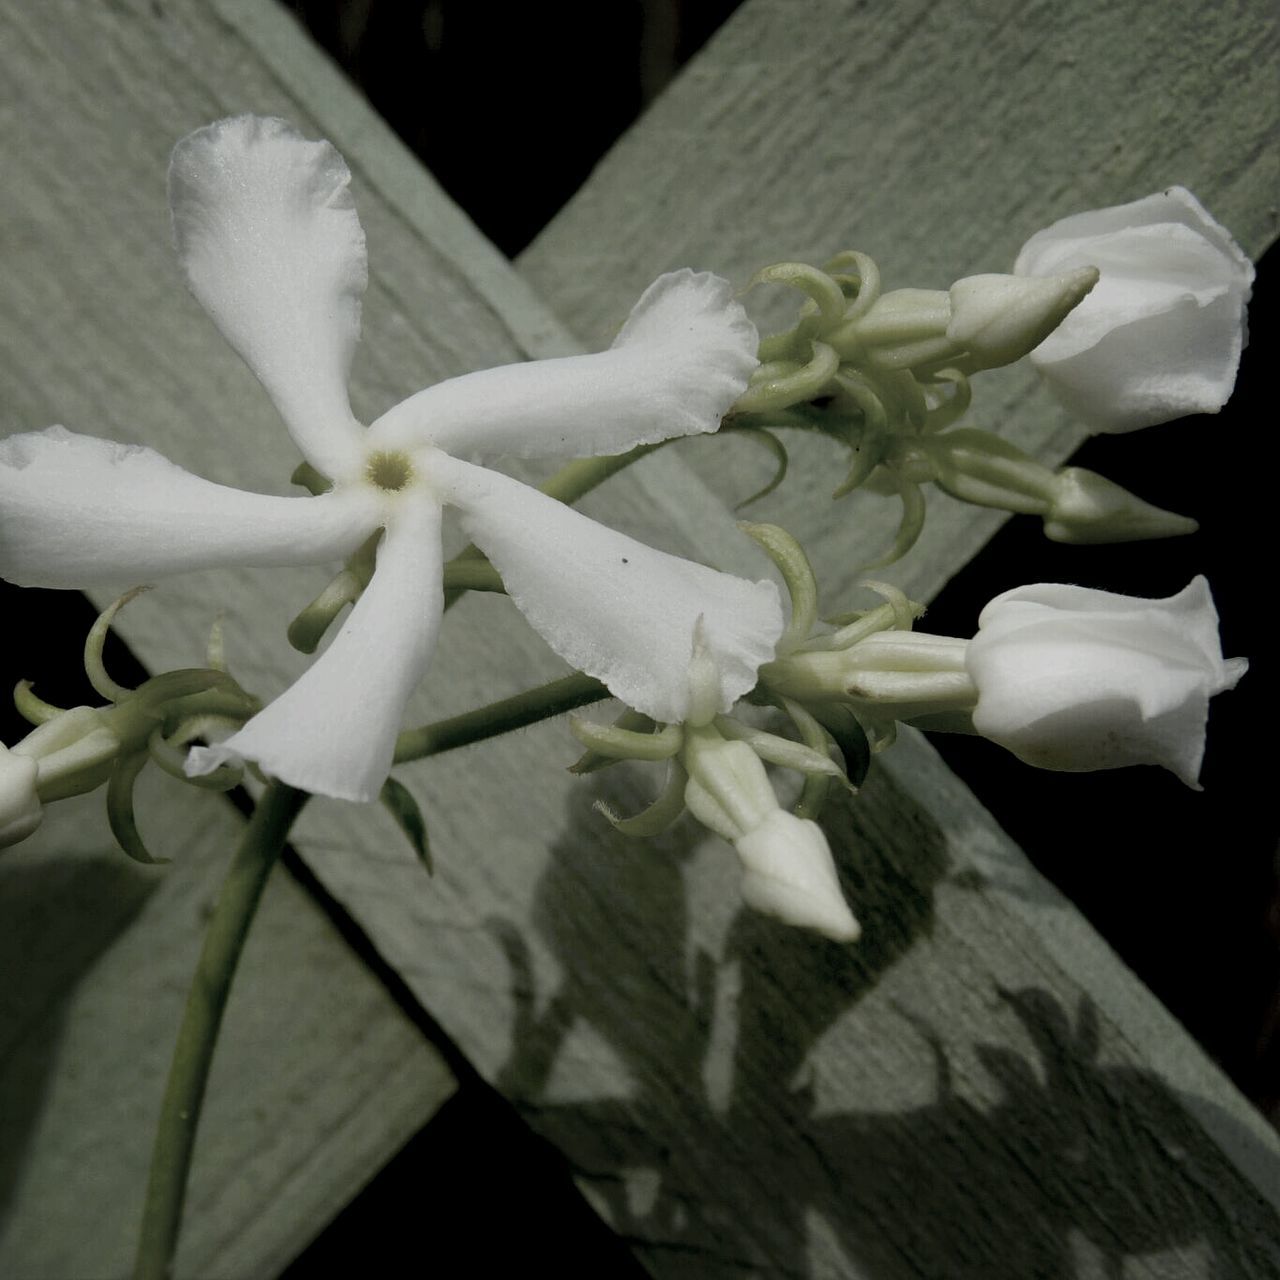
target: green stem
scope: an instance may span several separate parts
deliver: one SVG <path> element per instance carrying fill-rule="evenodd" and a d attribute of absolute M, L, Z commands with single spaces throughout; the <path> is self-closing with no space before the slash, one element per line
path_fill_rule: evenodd
<path fill-rule="evenodd" d="M 540 486 L 542 493 L 570 505 L 612 476 L 668 442 L 662 441 L 654 444 L 639 445 L 624 454 L 579 459 L 569 462 Z"/>
<path fill-rule="evenodd" d="M 166 1280 L 170 1275 L 179 1231 L 195 1137 L 220 1023 L 240 954 L 266 882 L 296 816 L 308 798 L 308 794 L 275 782 L 264 791 L 237 849 L 206 932 L 170 1068 L 153 1155 L 133 1280 Z"/>
<path fill-rule="evenodd" d="M 569 506 L 612 476 L 668 441 L 638 446 L 623 454 L 579 459 L 570 462 L 561 468 L 539 487 L 543 493 Z M 474 586 L 466 579 L 471 564 L 487 562 L 479 549 L 471 544 L 445 565 L 445 583 L 444 606 L 446 612 L 468 590 L 504 590 L 501 586 Z"/>
<path fill-rule="evenodd" d="M 610 696 L 604 684 L 582 673 L 576 673 L 454 717 L 402 732 L 396 744 L 395 762 L 400 763 L 442 753 L 530 725 Z"/>
<path fill-rule="evenodd" d="M 443 581 L 446 594 L 467 591 L 477 591 L 501 593 L 505 592 L 505 587 L 497 570 L 485 559 L 480 557 L 462 556 L 453 559 L 444 566 Z"/>

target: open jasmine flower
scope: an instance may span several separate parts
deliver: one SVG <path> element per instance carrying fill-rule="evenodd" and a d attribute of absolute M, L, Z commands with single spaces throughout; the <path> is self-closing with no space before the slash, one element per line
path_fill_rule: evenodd
<path fill-rule="evenodd" d="M 210 567 L 314 564 L 348 555 L 381 528 L 375 575 L 330 646 L 299 680 L 224 743 L 191 751 L 187 772 L 200 775 L 227 761 L 251 760 L 275 778 L 309 791 L 357 801 L 375 798 L 388 772 L 403 708 L 432 654 L 442 610 L 441 508 L 457 507 L 467 532 L 496 565 L 513 600 L 552 648 L 628 704 L 662 722 L 684 719 L 689 695 L 686 673 L 697 624 L 715 665 L 721 711 L 751 688 L 783 628 L 778 592 L 647 548 L 470 459 L 502 453 L 567 457 L 619 453 L 641 443 L 715 430 L 755 368 L 756 332 L 722 279 L 685 270 L 659 278 L 642 296 L 610 351 L 471 373 L 411 396 L 366 429 L 351 415 L 346 386 L 367 275 L 363 234 L 349 194 L 348 168 L 329 143 L 304 141 L 286 122 L 245 116 L 214 123 L 178 143 L 169 175 L 176 242 L 192 291 L 268 391 L 305 459 L 333 482 L 322 496 L 283 498 L 243 492 L 201 480 L 154 452 L 52 428 L 0 442 L 0 574 L 19 584 L 75 588 Z"/>
<path fill-rule="evenodd" d="M 1125 432 L 1195 413 L 1216 413 L 1231 395 L 1244 342 L 1246 305 L 1254 276 L 1253 266 L 1230 235 L 1185 188 L 1176 186 L 1131 203 L 1070 216 L 1035 234 L 1020 251 L 1014 269 L 1019 276 L 1057 276 L 1076 267 L 1096 266 L 1101 274 L 1097 286 L 1031 354 L 1031 359 L 1066 408 L 1097 432 Z"/>

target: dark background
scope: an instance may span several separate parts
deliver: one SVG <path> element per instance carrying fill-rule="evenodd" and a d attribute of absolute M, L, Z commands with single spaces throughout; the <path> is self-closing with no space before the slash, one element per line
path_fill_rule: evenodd
<path fill-rule="evenodd" d="M 1252 668 L 1237 692 L 1215 701 L 1200 794 L 1158 769 L 1069 776 L 1034 771 L 982 739 L 934 737 L 947 759 L 1037 863 L 1275 1124 L 1280 1118 L 1280 895 L 1270 791 L 1276 784 L 1265 711 L 1274 704 L 1277 668 L 1263 613 L 1271 569 L 1275 411 L 1262 418 L 1262 382 L 1276 332 L 1275 252 L 1262 261 L 1250 315 L 1251 339 L 1233 403 L 1217 417 L 1190 419 L 1134 435 L 1094 438 L 1073 458 L 1163 507 L 1199 518 L 1203 532 L 1170 542 L 1094 549 L 1048 544 L 1031 518 L 1014 518 L 929 608 L 928 630 L 971 635 L 982 603 L 1006 588 L 1028 581 L 1067 581 L 1149 597 L 1173 594 L 1197 572 L 1209 576 L 1222 616 L 1225 653 L 1250 657 Z M 594 163 L 736 6 L 733 0 L 522 6 L 443 0 L 295 0 L 289 4 L 488 237 L 511 256 L 519 252 L 586 178 Z M 431 1259 L 443 1232 L 456 1246 L 484 1237 L 476 1260 L 495 1275 L 548 1261 L 557 1274 L 627 1276 L 639 1270 L 577 1195 L 557 1154 L 530 1134 L 505 1103 L 458 1061 L 464 1088 L 287 1273 L 297 1280 L 370 1260 L 369 1241 L 381 1256 Z M 25 591 L 23 617 L 37 604 L 44 620 L 17 637 L 26 671 L 74 670 L 93 609 L 73 593 Z M 426 1033 L 441 1041 L 393 972 L 381 971 Z M 95 701 L 89 688 L 40 687 L 52 701 Z M 379 969 L 377 958 L 335 903 L 328 906 L 349 937 Z M 24 727 L 11 713 L 2 726 L 6 742 L 20 737 Z M 555 140 L 543 148 L 512 144 L 515 122 L 520 136 Z M 126 677 L 128 657 L 112 638 L 114 669 Z M 500 1232 L 487 1216 L 498 1202 L 504 1206 Z M 583 56 L 575 38 L 589 32 L 591 55 Z M 6 584 L 5 605 L 11 617 L 17 600 Z M 296 858 L 287 864 L 296 876 L 310 878 Z"/>

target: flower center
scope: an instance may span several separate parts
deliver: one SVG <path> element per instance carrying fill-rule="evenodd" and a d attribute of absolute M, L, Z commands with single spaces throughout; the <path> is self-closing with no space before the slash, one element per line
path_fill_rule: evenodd
<path fill-rule="evenodd" d="M 366 464 L 366 477 L 375 486 L 385 491 L 396 492 L 404 488 L 413 479 L 413 467 L 410 459 L 405 453 L 389 451 L 375 451 L 369 457 Z"/>

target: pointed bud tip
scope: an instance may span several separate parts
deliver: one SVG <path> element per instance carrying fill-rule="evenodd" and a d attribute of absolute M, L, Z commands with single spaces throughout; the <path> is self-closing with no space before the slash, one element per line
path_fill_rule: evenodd
<path fill-rule="evenodd" d="M 1054 503 L 1044 517 L 1044 532 L 1050 540 L 1066 544 L 1095 544 L 1158 539 L 1188 535 L 1199 530 L 1198 522 L 1192 518 L 1164 510 L 1146 502 L 1103 476 L 1083 468 L 1067 467 L 1058 472 Z"/>
<path fill-rule="evenodd" d="M 757 827 L 734 842 L 744 867 L 741 895 L 748 906 L 785 923 L 813 930 L 833 941 L 843 943 L 855 942 L 862 931 L 842 895 L 832 856 L 824 834 L 817 824 L 777 808 Z"/>
<path fill-rule="evenodd" d="M 952 317 L 946 333 L 952 342 L 966 349 L 979 368 L 992 368 L 1010 364 L 1035 349 L 1065 318 L 1098 282 L 1098 270 L 1089 265 L 1058 276 L 1036 277 L 986 273 L 958 280 L 950 290 Z"/>

